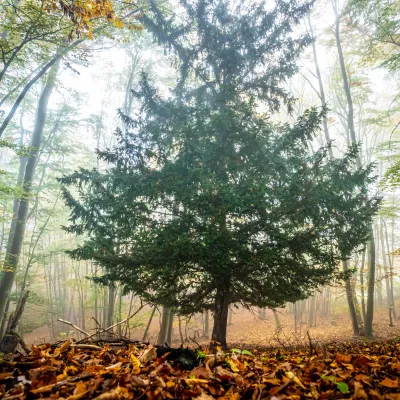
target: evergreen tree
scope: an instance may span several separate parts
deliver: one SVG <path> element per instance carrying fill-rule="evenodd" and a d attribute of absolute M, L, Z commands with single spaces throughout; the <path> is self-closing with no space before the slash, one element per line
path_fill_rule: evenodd
<path fill-rule="evenodd" d="M 330 159 L 326 147 L 310 153 L 307 143 L 319 129 L 326 110 L 309 109 L 294 125 L 274 122 L 272 116 L 284 104 L 290 110 L 294 100 L 282 87 L 283 83 L 297 72 L 296 61 L 303 48 L 310 42 L 308 37 L 294 38 L 293 28 L 310 9 L 310 4 L 294 0 L 278 1 L 272 8 L 263 3 L 255 4 L 240 2 L 236 7 L 229 1 L 201 0 L 190 4 L 182 0 L 179 18 L 167 19 L 152 1 L 151 13 L 144 17 L 144 23 L 176 56 L 180 66 L 180 75 L 175 90 L 166 98 L 162 97 L 143 73 L 139 90 L 132 93 L 142 106 L 132 118 L 120 115 L 127 129 L 117 131 L 118 146 L 97 154 L 110 165 L 106 171 L 81 169 L 61 181 L 72 190 L 64 189 L 64 198 L 71 210 L 69 232 L 86 235 L 85 244 L 72 252 L 73 257 L 94 260 L 106 269 L 102 282 L 121 281 L 125 289 L 182 314 L 210 309 L 215 314 L 212 339 L 225 346 L 229 304 L 277 308 L 286 302 L 307 298 L 317 286 L 326 284 L 340 276 L 337 264 L 368 240 L 370 223 L 380 201 L 376 198 L 366 199 L 367 187 L 370 181 L 371 166 L 355 168 L 357 148 L 353 147 L 341 159 Z"/>

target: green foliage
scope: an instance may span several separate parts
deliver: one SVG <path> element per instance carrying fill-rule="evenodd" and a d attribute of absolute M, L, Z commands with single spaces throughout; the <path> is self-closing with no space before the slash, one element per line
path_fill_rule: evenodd
<path fill-rule="evenodd" d="M 205 359 L 207 355 L 202 350 L 198 349 L 196 353 L 197 353 L 197 357 L 200 359 Z"/>
<path fill-rule="evenodd" d="M 347 5 L 349 13 L 351 17 L 351 21 L 358 29 L 366 41 L 367 46 L 363 48 L 364 57 L 369 59 L 372 63 L 380 62 L 381 66 L 385 67 L 392 71 L 397 71 L 400 67 L 400 54 L 399 50 L 400 42 L 400 22 L 398 16 L 400 12 L 400 0 L 350 0 Z"/>
<path fill-rule="evenodd" d="M 232 351 L 230 352 L 237 353 L 242 355 L 255 356 L 248 350 L 243 349 L 245 350 L 243 350 L 234 348 L 234 349 L 229 350 Z"/>
<path fill-rule="evenodd" d="M 369 237 L 371 221 L 380 201 L 377 197 L 367 198 L 367 187 L 374 180 L 370 177 L 372 166 L 354 168 L 358 149 L 352 146 L 343 157 L 331 160 L 325 147 L 311 153 L 307 143 L 319 130 L 325 110 L 309 109 L 292 125 L 272 122 L 271 116 L 284 103 L 290 111 L 294 100 L 280 85 L 297 71 L 296 58 L 310 41 L 308 37 L 295 38 L 292 27 L 310 10 L 310 4 L 293 1 L 277 1 L 275 7 L 267 10 L 264 3 L 253 5 L 243 3 L 235 10 L 225 1 L 202 0 L 193 4 L 181 3 L 187 24 L 166 19 L 152 2 L 152 11 L 143 21 L 177 57 L 180 65 L 180 78 L 171 96 L 163 98 L 144 75 L 134 96 L 142 107 L 133 119 L 121 114 L 126 129 L 116 131 L 117 145 L 97 155 L 110 166 L 106 171 L 80 169 L 60 181 L 72 190 L 63 189 L 64 200 L 71 210 L 70 223 L 66 231 L 87 237 L 85 243 L 70 253 L 75 259 L 91 259 L 105 268 L 105 275 L 96 279 L 103 284 L 119 280 L 126 292 L 133 291 L 147 300 L 173 308 L 181 314 L 219 307 L 222 297 L 229 303 L 275 308 L 308 297 L 315 288 L 339 277 L 338 263 L 364 244 Z"/>
<path fill-rule="evenodd" d="M 320 375 L 322 379 L 327 380 L 334 383 L 343 395 L 344 394 L 349 393 L 349 389 L 347 384 L 344 382 L 337 382 L 335 377 L 333 376 L 327 376 L 322 374 Z"/>

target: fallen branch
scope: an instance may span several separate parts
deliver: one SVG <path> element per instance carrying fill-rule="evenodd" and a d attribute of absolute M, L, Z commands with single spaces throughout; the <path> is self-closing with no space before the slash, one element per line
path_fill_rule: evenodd
<path fill-rule="evenodd" d="M 76 342 L 77 345 L 85 340 L 91 339 L 93 337 L 104 332 L 108 332 L 111 329 L 126 322 L 139 313 L 144 307 L 147 303 L 145 305 L 141 304 L 140 308 L 137 310 L 135 312 L 125 319 L 117 323 L 116 323 L 109 327 L 98 331 L 94 333 L 89 335 L 90 334 L 84 333 L 88 336 L 85 338 L 81 339 Z"/>
<path fill-rule="evenodd" d="M 70 322 L 62 319 L 60 318 L 58 318 L 58 321 L 68 325 L 72 327 L 82 333 L 88 337 L 92 336 L 91 335 L 82 329 Z"/>
<path fill-rule="evenodd" d="M 71 347 L 76 348 L 87 349 L 100 350 L 104 349 L 101 347 L 96 345 L 84 344 L 71 344 Z"/>

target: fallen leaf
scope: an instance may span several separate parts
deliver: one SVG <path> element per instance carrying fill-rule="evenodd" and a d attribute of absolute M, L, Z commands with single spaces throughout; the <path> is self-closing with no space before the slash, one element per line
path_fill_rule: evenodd
<path fill-rule="evenodd" d="M 385 378 L 384 380 L 380 382 L 381 385 L 390 388 L 397 388 L 399 387 L 398 382 L 398 380 L 392 380 L 388 378 Z"/>

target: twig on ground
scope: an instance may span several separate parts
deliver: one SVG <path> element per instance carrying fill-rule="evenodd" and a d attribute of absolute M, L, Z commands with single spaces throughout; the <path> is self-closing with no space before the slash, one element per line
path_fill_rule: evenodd
<path fill-rule="evenodd" d="M 136 315 L 137 314 L 144 308 L 147 303 L 145 304 L 141 304 L 141 305 L 138 310 L 134 311 L 136 312 L 132 314 L 125 319 L 117 323 L 116 323 L 109 327 L 104 329 L 99 330 L 99 331 L 89 335 L 85 338 L 81 339 L 76 342 L 77 345 L 85 340 L 86 340 L 90 339 L 96 335 L 104 332 L 108 332 L 111 329 L 117 326 L 126 322 Z"/>
<path fill-rule="evenodd" d="M 99 346 L 87 344 L 71 344 L 71 347 L 85 349 L 102 350 L 103 348 Z"/>

